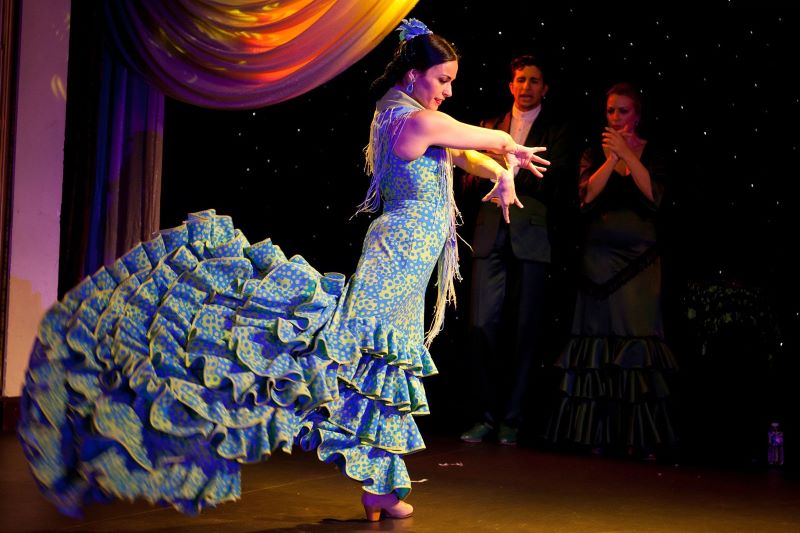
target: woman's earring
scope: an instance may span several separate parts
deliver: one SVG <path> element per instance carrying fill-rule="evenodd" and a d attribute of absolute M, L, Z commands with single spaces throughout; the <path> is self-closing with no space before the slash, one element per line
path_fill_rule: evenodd
<path fill-rule="evenodd" d="M 406 87 L 406 93 L 410 95 L 413 91 L 414 87 L 414 80 L 412 79 L 408 85 Z"/>

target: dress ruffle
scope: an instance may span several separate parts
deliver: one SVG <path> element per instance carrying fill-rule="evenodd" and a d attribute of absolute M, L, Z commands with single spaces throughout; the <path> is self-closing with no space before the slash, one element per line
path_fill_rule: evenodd
<path fill-rule="evenodd" d="M 437 372 L 427 348 L 375 319 L 343 315 L 348 287 L 342 274 L 319 274 L 299 255 L 289 259 L 268 240 L 251 245 L 229 219 L 211 210 L 192 214 L 184 225 L 164 231 L 82 282 L 49 310 L 40 326 L 27 373 L 18 432 L 33 473 L 46 496 L 65 514 L 77 515 L 84 504 L 113 497 L 169 504 L 189 514 L 240 496 L 239 464 L 263 460 L 276 450 L 289 452 L 297 440 L 306 449 L 316 448 L 321 459 L 337 463 L 351 478 L 365 482 L 365 490 L 381 494 L 394 491 L 403 498 L 411 486 L 400 455 L 425 448 L 412 416 L 429 413 L 421 378 Z"/>
<path fill-rule="evenodd" d="M 548 437 L 554 441 L 570 441 L 578 444 L 597 447 L 618 445 L 631 446 L 646 450 L 661 445 L 674 443 L 675 436 L 668 410 L 669 387 L 665 378 L 679 368 L 670 348 L 658 337 L 605 338 L 595 337 L 572 337 L 554 365 L 565 370 L 560 386 L 562 397 L 550 422 Z"/>

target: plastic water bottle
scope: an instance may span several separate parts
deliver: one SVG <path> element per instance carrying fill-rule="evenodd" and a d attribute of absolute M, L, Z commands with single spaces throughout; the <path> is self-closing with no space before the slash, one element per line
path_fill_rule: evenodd
<path fill-rule="evenodd" d="M 780 430 L 778 422 L 773 422 L 768 433 L 768 441 L 767 460 L 770 465 L 783 465 L 784 461 L 783 438 L 783 432 Z"/>

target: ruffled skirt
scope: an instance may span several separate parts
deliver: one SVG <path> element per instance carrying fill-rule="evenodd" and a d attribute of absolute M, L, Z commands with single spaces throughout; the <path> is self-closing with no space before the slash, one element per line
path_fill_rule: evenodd
<path fill-rule="evenodd" d="M 364 490 L 382 495 L 394 491 L 401 499 L 410 491 L 410 481 L 401 455 L 425 448 L 412 415 L 427 414 L 428 406 L 420 378 L 437 372 L 425 346 L 377 318 L 346 315 L 349 286 L 342 274 L 319 274 L 299 255 L 289 259 L 268 240 L 251 245 L 228 218 L 211 211 L 193 214 L 184 225 L 160 233 L 86 279 L 52 307 L 42 321 L 26 375 L 18 434 L 32 471 L 44 494 L 65 514 L 77 515 L 84 504 L 116 498 L 169 504 L 188 514 L 240 496 L 240 464 L 264 460 L 276 449 L 289 453 L 294 445 L 316 451 L 321 460 L 335 463 L 350 477 L 363 483 Z"/>
<path fill-rule="evenodd" d="M 658 337 L 572 337 L 554 365 L 564 370 L 559 390 L 561 395 L 551 419 L 547 433 L 550 441 L 565 442 L 614 451 L 636 450 L 641 451 L 653 451 L 662 446 L 672 446 L 675 441 L 675 434 L 669 412 L 669 391 L 667 377 L 678 369 L 672 350 Z"/>

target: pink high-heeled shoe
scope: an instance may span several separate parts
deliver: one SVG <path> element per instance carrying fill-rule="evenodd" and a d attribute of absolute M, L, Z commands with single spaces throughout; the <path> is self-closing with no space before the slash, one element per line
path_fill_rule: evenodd
<path fill-rule="evenodd" d="M 413 512 L 413 506 L 400 500 L 392 493 L 384 495 L 377 495 L 363 491 L 362 500 L 367 520 L 371 522 L 379 521 L 382 516 L 386 516 L 392 518 L 406 518 L 411 516 Z"/>

